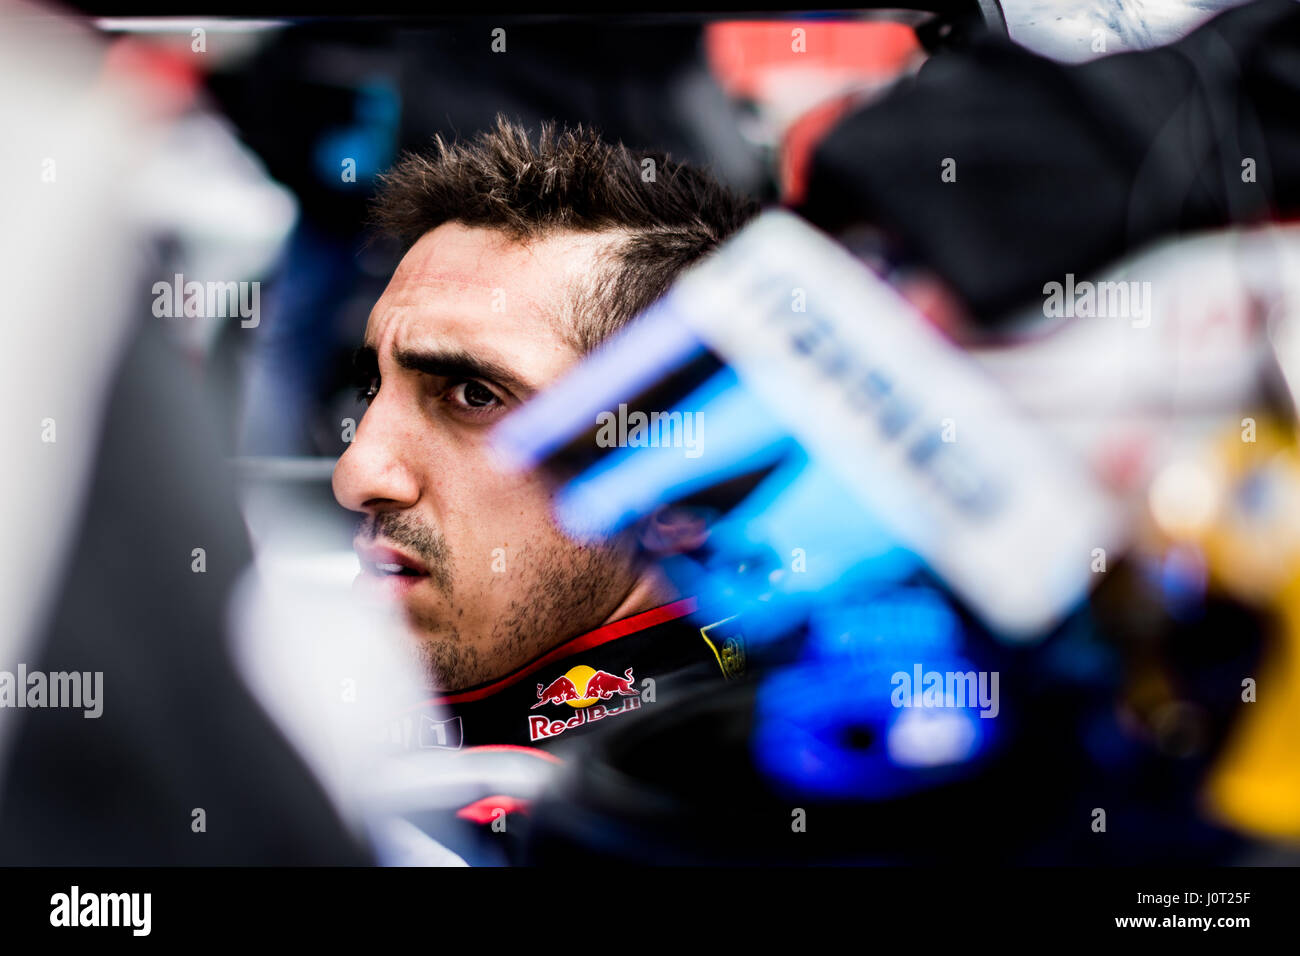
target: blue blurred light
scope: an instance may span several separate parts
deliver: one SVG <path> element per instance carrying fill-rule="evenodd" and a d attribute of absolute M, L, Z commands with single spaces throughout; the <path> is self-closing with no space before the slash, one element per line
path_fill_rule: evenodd
<path fill-rule="evenodd" d="M 913 674 L 968 674 L 991 690 L 993 678 L 979 673 L 960 651 L 963 631 L 956 615 L 939 592 L 926 588 L 897 588 L 871 601 L 817 607 L 811 614 L 809 636 L 802 661 L 763 678 L 757 694 L 752 749 L 756 765 L 779 789 L 820 798 L 891 799 L 967 775 L 994 744 L 996 721 L 980 715 L 979 700 L 960 702 L 944 693 L 922 706 L 921 686 L 911 687 L 911 698 L 904 691 L 903 674 L 910 688 Z"/>

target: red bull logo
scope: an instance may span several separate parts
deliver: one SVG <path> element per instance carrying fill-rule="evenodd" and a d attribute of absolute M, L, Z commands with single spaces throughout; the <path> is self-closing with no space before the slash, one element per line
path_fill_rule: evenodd
<path fill-rule="evenodd" d="M 534 709 L 548 703 L 553 704 L 559 704 L 581 699 L 583 695 L 579 694 L 574 683 L 570 677 L 566 675 L 560 677 L 544 688 L 542 684 L 537 685 L 538 702 L 529 709 Z"/>
<path fill-rule="evenodd" d="M 534 710 L 545 705 L 567 705 L 578 712 L 569 718 L 554 718 L 538 715 L 529 717 L 529 734 L 532 741 L 555 736 L 567 730 L 639 708 L 641 702 L 639 692 L 633 688 L 633 668 L 627 668 L 622 677 L 584 665 L 578 665 L 548 684 L 537 683 L 537 701 L 530 709 Z M 618 705 L 610 707 L 601 702 L 618 699 Z"/>

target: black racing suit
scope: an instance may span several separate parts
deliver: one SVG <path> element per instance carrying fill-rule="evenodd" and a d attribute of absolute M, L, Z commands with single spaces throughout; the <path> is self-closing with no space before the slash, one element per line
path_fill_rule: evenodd
<path fill-rule="evenodd" d="M 746 663 L 745 641 L 735 617 L 705 623 L 692 616 L 697 608 L 696 598 L 686 598 L 602 626 L 568 640 L 508 674 L 478 686 L 430 698 L 398 715 L 398 733 L 409 750 L 457 752 L 453 776 L 461 789 L 438 796 L 428 813 L 407 815 L 419 828 L 472 863 L 506 863 L 516 858 L 527 823 L 528 804 L 530 765 L 540 774 L 555 772 L 588 736 L 670 706 L 680 693 L 706 682 L 721 683 L 744 675 Z M 480 785 L 465 787 L 465 779 Z"/>

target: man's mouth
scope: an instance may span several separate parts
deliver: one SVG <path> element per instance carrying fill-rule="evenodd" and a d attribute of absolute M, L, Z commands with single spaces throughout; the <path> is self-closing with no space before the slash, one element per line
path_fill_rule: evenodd
<path fill-rule="evenodd" d="M 362 574 L 381 579 L 401 578 L 411 579 L 410 584 L 421 578 L 429 578 L 429 572 L 421 562 L 401 551 L 389 547 L 358 543 L 353 544 L 360 562 Z"/>
<path fill-rule="evenodd" d="M 378 563 L 370 566 L 371 573 L 387 575 L 417 576 L 420 574 L 413 569 L 399 564 Z"/>

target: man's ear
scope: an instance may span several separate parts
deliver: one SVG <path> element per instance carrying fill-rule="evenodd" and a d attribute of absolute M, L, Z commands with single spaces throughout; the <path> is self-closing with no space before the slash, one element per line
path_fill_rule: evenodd
<path fill-rule="evenodd" d="M 692 552 L 703 546 L 709 535 L 709 523 L 702 511 L 679 505 L 665 505 L 656 509 L 643 521 L 638 540 L 646 551 L 658 557 Z"/>

